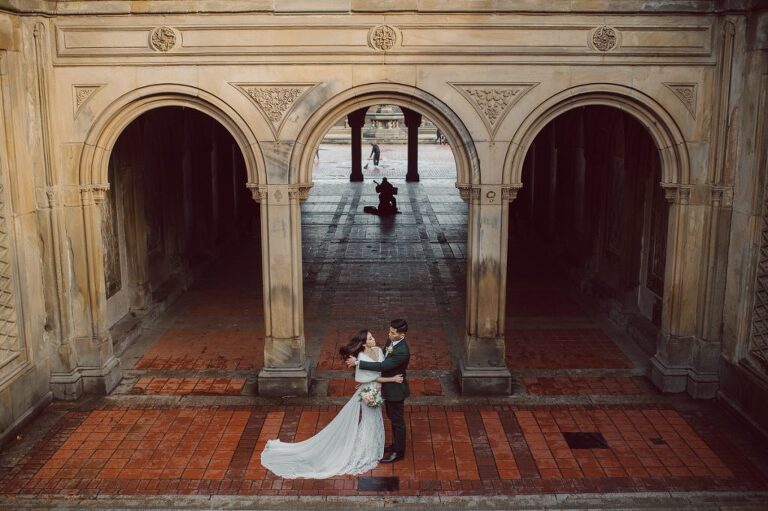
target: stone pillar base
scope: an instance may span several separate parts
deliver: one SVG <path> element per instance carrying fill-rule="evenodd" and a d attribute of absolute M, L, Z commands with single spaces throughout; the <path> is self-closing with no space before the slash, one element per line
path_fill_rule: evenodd
<path fill-rule="evenodd" d="M 258 375 L 258 396 L 267 397 L 307 396 L 309 393 L 309 387 L 311 379 L 310 359 L 307 359 L 303 368 L 263 368 Z"/>
<path fill-rule="evenodd" d="M 364 180 L 364 176 L 362 173 L 358 174 L 352 173 L 350 176 L 350 182 L 363 182 Z"/>
<path fill-rule="evenodd" d="M 56 372 L 51 373 L 50 387 L 55 399 L 66 400 L 76 400 L 86 394 L 95 395 L 106 395 L 114 389 L 122 378 L 122 373 L 119 360 L 112 356 L 102 367 L 95 367 L 81 366 L 68 373 Z"/>
<path fill-rule="evenodd" d="M 511 394 L 512 384 L 512 376 L 507 367 L 465 367 L 464 360 L 460 360 L 460 382 L 462 395 L 490 395 L 505 396 Z"/>
<path fill-rule="evenodd" d="M 719 387 L 719 375 L 715 372 L 701 372 L 689 367 L 667 366 L 655 356 L 651 360 L 650 379 L 657 388 L 666 393 L 676 393 L 687 392 L 693 399 L 707 399 L 714 398 Z"/>
<path fill-rule="evenodd" d="M 408 173 L 405 178 L 406 182 L 418 182 L 420 181 L 420 177 L 418 173 L 414 174 Z"/>

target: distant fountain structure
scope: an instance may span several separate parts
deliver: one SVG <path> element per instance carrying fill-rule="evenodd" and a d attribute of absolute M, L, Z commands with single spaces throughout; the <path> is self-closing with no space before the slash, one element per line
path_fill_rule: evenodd
<path fill-rule="evenodd" d="M 369 108 L 366 114 L 365 123 L 362 129 L 362 140 L 370 142 L 374 141 L 386 144 L 407 144 L 408 130 L 405 124 L 402 110 L 394 105 L 376 105 Z M 324 137 L 322 143 L 327 144 L 331 143 L 342 144 L 351 144 L 351 132 L 345 116 L 336 123 Z M 424 117 L 418 132 L 418 138 L 421 143 L 437 143 L 437 129 L 435 125 Z"/>

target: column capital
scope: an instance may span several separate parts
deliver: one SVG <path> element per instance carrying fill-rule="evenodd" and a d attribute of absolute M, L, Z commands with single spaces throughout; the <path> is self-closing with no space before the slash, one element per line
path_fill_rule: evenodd
<path fill-rule="evenodd" d="M 247 183 L 246 186 L 251 192 L 254 201 L 263 205 L 287 205 L 296 200 L 303 202 L 308 198 L 309 191 L 313 187 L 312 183 L 284 184 L 277 184 L 273 185 L 267 184 Z"/>
<path fill-rule="evenodd" d="M 401 108 L 404 115 L 404 124 L 408 127 L 413 127 L 417 128 L 421 125 L 422 119 L 422 114 L 418 112 L 402 107 Z"/>
<path fill-rule="evenodd" d="M 511 203 L 515 200 L 520 189 L 522 189 L 522 183 L 506 184 L 484 184 L 478 185 L 472 184 L 456 183 L 456 188 L 459 189 L 460 195 L 463 200 L 472 204 L 495 205 L 499 205 L 505 202 Z"/>
<path fill-rule="evenodd" d="M 689 203 L 691 195 L 692 185 L 687 184 L 667 183 L 662 182 L 660 185 L 664 189 L 665 197 L 670 204 L 675 204 L 686 205 Z"/>
<path fill-rule="evenodd" d="M 365 107 L 354 111 L 347 114 L 347 119 L 348 123 L 351 128 L 362 128 L 365 123 L 365 118 L 368 108 L 369 107 Z"/>

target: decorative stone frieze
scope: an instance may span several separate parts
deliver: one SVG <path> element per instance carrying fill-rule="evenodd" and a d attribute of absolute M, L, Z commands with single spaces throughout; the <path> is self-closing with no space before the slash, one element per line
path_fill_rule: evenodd
<path fill-rule="evenodd" d="M 151 48 L 157 51 L 163 52 L 167 52 L 176 47 L 179 37 L 175 30 L 173 28 L 166 26 L 154 28 L 150 33 L 149 43 Z"/>
<path fill-rule="evenodd" d="M 602 52 L 608 52 L 618 47 L 619 40 L 619 36 L 618 32 L 615 28 L 607 26 L 600 26 L 593 30 L 590 36 L 591 46 L 595 49 Z"/>
<path fill-rule="evenodd" d="M 0 181 L 0 381 L 5 379 L 9 364 L 19 357 L 25 348 L 22 339 L 19 335 L 16 302 L 15 284 L 13 272 L 12 253 L 12 239 L 9 228 L 7 209 L 6 190 Z"/>
<path fill-rule="evenodd" d="M 267 185 L 261 185 L 254 183 L 249 183 L 245 186 L 251 191 L 254 202 L 265 204 L 268 202 L 275 204 L 279 204 L 285 202 L 285 196 L 280 189 L 272 189 Z M 303 201 L 307 200 L 310 191 L 312 187 L 312 184 L 301 183 L 303 184 L 285 185 L 280 185 L 281 187 L 287 187 L 288 198 L 288 202 L 295 200 Z"/>
<path fill-rule="evenodd" d="M 680 204 L 684 205 L 689 203 L 692 186 L 688 185 L 673 183 L 661 183 L 661 185 L 664 190 L 666 200 L 671 204 Z"/>
<path fill-rule="evenodd" d="M 668 87 L 680 100 L 694 119 L 696 118 L 697 96 L 697 84 L 693 83 L 671 83 L 665 82 L 664 85 Z"/>
<path fill-rule="evenodd" d="M 465 97 L 480 115 L 490 135 L 494 136 L 503 119 L 517 102 L 529 91 L 539 83 L 501 84 L 466 84 L 452 83 L 451 85 Z"/>
<path fill-rule="evenodd" d="M 368 43 L 371 48 L 381 51 L 387 51 L 393 48 L 397 41 L 397 32 L 393 27 L 386 25 L 380 25 L 371 29 L 368 36 Z"/>
<path fill-rule="evenodd" d="M 768 375 L 768 193 L 765 193 L 764 198 L 762 223 L 754 298 L 752 313 L 752 321 L 748 352 L 748 357 L 761 369 L 764 374 Z"/>
<path fill-rule="evenodd" d="M 82 106 L 86 104 L 93 96 L 96 91 L 102 87 L 102 85 L 73 85 L 74 109 L 74 113 L 76 117 Z"/>
<path fill-rule="evenodd" d="M 269 122 L 273 134 L 276 139 L 289 112 L 298 100 L 308 92 L 316 84 L 252 84 L 232 83 L 232 85 L 248 97 Z"/>
<path fill-rule="evenodd" d="M 482 199 L 482 204 L 499 204 L 505 202 L 511 202 L 515 200 L 519 191 L 523 185 L 517 184 L 491 185 L 495 188 L 498 187 L 498 191 L 487 187 L 483 192 L 482 185 L 461 184 L 457 183 L 456 187 L 459 191 L 461 198 L 465 201 L 479 201 Z"/>

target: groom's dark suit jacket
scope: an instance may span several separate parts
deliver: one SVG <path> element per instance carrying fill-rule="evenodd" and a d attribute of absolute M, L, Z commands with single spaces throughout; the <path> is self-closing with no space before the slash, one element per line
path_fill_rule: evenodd
<path fill-rule="evenodd" d="M 359 369 L 381 372 L 382 376 L 389 377 L 402 374 L 404 379 L 403 383 L 382 383 L 382 396 L 385 400 L 392 401 L 402 401 L 410 395 L 406 372 L 410 357 L 410 352 L 406 340 L 402 339 L 397 344 L 383 362 L 377 362 L 359 361 Z M 392 341 L 388 341 L 385 347 L 384 352 L 392 345 Z"/>

